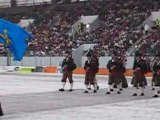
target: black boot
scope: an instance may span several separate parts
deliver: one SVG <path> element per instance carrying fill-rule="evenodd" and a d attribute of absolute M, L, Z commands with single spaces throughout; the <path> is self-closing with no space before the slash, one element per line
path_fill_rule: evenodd
<path fill-rule="evenodd" d="M 137 93 L 135 93 L 131 96 L 137 96 Z"/>
<path fill-rule="evenodd" d="M 110 89 L 110 91 L 114 91 L 114 89 Z"/>
<path fill-rule="evenodd" d="M 89 90 L 91 90 L 90 86 L 88 89 Z"/>
<path fill-rule="evenodd" d="M 159 96 L 155 94 L 153 97 L 155 98 L 159 97 Z"/>
<path fill-rule="evenodd" d="M 117 88 L 117 85 L 113 85 L 113 88 Z"/>
<path fill-rule="evenodd" d="M 144 96 L 144 93 L 141 93 L 140 96 Z"/>
<path fill-rule="evenodd" d="M 118 90 L 123 91 L 123 89 L 121 88 Z"/>
<path fill-rule="evenodd" d="M 58 90 L 62 92 L 65 90 L 62 88 L 60 89 Z"/>
<path fill-rule="evenodd" d="M 92 91 L 95 93 L 97 93 L 97 90 Z"/>
<path fill-rule="evenodd" d="M 107 94 L 111 94 L 108 90 L 106 93 Z"/>
<path fill-rule="evenodd" d="M 155 88 L 152 88 L 152 90 L 155 90 Z"/>
<path fill-rule="evenodd" d="M 99 90 L 99 86 L 97 86 L 97 90 Z"/>
<path fill-rule="evenodd" d="M 69 89 L 69 92 L 72 92 L 73 90 L 74 89 Z"/>
<path fill-rule="evenodd" d="M 87 89 L 86 91 L 85 89 L 84 93 L 88 93 Z"/>

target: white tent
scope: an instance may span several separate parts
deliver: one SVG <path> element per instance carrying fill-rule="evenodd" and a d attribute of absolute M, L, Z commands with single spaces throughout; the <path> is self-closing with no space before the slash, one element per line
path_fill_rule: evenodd
<path fill-rule="evenodd" d="M 31 25 L 34 21 L 34 19 L 21 19 L 19 23 L 17 24 L 20 26 L 24 28 L 25 27 L 29 26 L 30 23 Z"/>

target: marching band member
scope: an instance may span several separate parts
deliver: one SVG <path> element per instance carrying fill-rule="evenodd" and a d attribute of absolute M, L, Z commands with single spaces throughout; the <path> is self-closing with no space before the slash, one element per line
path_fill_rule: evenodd
<path fill-rule="evenodd" d="M 97 61 L 97 60 L 93 55 L 93 53 L 89 52 L 88 52 L 87 56 L 87 60 L 85 61 L 84 68 L 86 73 L 85 74 L 85 83 L 86 89 L 84 93 L 88 93 L 88 86 L 89 84 L 93 85 L 94 89 L 94 91 L 92 92 L 96 93 L 97 92 L 97 88 L 95 82 L 95 77 L 98 70 L 99 64 Z"/>
<path fill-rule="evenodd" d="M 146 84 L 146 79 L 144 75 L 147 71 L 147 66 L 145 60 L 143 60 L 141 56 L 137 56 L 134 62 L 133 68 L 134 72 L 134 78 L 132 82 L 134 87 L 134 92 L 133 96 L 137 96 L 137 90 L 140 86 L 141 90 L 141 94 L 139 95 L 144 96 L 144 92 L 145 86 L 147 83 Z"/>
<path fill-rule="evenodd" d="M 155 84 L 155 90 L 153 98 L 154 97 L 158 97 L 158 93 L 160 93 L 160 57 L 158 57 L 157 61 L 154 63 L 153 68 L 154 79 L 155 81 L 154 80 Z"/>
<path fill-rule="evenodd" d="M 113 56 L 111 60 L 108 61 L 107 68 L 109 71 L 109 78 L 108 83 L 109 87 L 107 92 L 105 93 L 107 94 L 111 94 L 111 91 L 115 91 L 113 89 L 113 85 L 117 86 L 117 94 L 121 94 L 120 90 L 121 86 L 120 88 L 121 84 L 120 85 L 121 81 L 121 76 L 120 71 L 122 66 L 121 65 L 119 62 L 117 57 Z"/>
<path fill-rule="evenodd" d="M 69 91 L 73 91 L 73 80 L 72 75 L 73 71 L 76 67 L 76 64 L 75 64 L 73 59 L 69 51 L 66 51 L 65 54 L 65 58 L 62 63 L 62 70 L 63 74 L 61 82 L 62 82 L 62 88 L 58 90 L 60 91 L 64 91 L 65 86 L 67 78 L 69 79 L 70 87 Z"/>

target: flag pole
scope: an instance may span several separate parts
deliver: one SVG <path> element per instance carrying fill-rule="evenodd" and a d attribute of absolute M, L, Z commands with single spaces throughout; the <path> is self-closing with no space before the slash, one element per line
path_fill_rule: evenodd
<path fill-rule="evenodd" d="M 3 116 L 3 111 L 1 105 L 1 101 L 0 103 L 0 116 Z"/>
<path fill-rule="evenodd" d="M 10 52 L 8 47 L 6 48 L 7 50 L 7 66 L 11 66 L 11 52 Z"/>

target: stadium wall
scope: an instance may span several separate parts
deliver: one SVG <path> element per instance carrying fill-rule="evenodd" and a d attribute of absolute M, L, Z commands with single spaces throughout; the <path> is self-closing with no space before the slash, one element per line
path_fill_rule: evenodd
<path fill-rule="evenodd" d="M 11 66 L 24 66 L 28 67 L 39 66 L 60 66 L 64 57 L 24 57 L 22 61 L 18 62 L 19 61 L 13 61 L 13 58 L 11 58 Z M 99 61 L 100 65 L 100 68 L 106 68 L 107 62 L 112 58 L 110 57 L 100 57 Z M 127 63 L 126 68 L 132 68 L 134 60 L 134 57 L 127 57 Z M 7 57 L 0 57 L 0 66 L 7 66 Z M 79 67 L 83 67 L 84 63 L 85 63 L 86 57 L 82 57 L 82 66 Z"/>
<path fill-rule="evenodd" d="M 2 71 L 9 72 L 14 72 L 14 71 L 26 73 L 38 72 L 49 73 L 61 73 L 61 69 L 60 65 L 64 57 L 24 57 L 24 59 L 20 62 L 11 61 L 11 66 L 6 66 L 7 64 L 7 58 L 5 57 L 0 57 L 0 72 L 4 72 Z M 112 57 L 100 57 L 100 68 L 98 73 L 96 74 L 99 75 L 108 75 L 109 73 L 110 72 L 106 69 L 106 65 L 108 61 Z M 129 57 L 128 56 L 127 61 L 128 59 L 126 67 L 127 68 L 125 74 L 127 76 L 131 76 L 133 75 L 133 71 L 132 68 L 134 59 L 133 57 Z M 82 57 L 82 67 L 77 67 L 73 72 L 73 74 L 85 74 L 85 72 L 83 66 L 86 59 L 86 57 Z M 145 74 L 147 77 L 151 77 L 153 76 L 151 72 L 149 72 Z"/>

